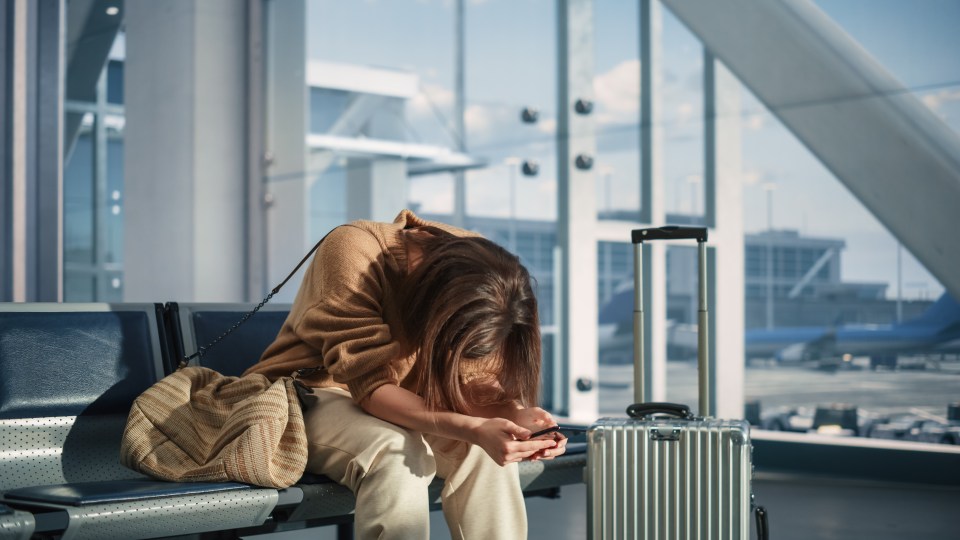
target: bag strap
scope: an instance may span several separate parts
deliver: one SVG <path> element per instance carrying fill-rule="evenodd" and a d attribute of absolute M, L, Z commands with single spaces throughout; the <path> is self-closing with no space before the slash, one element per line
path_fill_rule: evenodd
<path fill-rule="evenodd" d="M 218 344 L 229 335 L 243 324 L 255 314 L 278 293 L 281 289 L 313 254 L 319 247 L 327 235 L 325 235 L 321 240 L 316 243 L 282 282 L 271 290 L 269 294 L 256 306 L 250 311 L 246 313 L 230 328 L 218 337 L 206 345 L 199 347 L 197 351 L 191 355 L 181 359 L 178 366 L 178 370 L 187 366 L 192 359 L 196 358 L 201 359 L 205 353 Z"/>
<path fill-rule="evenodd" d="M 755 514 L 757 530 L 757 536 L 758 540 L 769 540 L 768 515 L 767 510 L 762 506 L 756 506 L 754 510 Z"/>

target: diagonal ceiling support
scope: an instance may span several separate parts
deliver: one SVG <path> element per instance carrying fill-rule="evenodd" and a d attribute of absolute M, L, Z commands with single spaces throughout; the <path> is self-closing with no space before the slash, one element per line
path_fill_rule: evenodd
<path fill-rule="evenodd" d="M 960 223 L 960 137 L 929 110 L 846 33 L 808 0 L 729 0 L 706 2 L 661 0 L 687 26 L 878 219 L 958 299 L 960 293 L 960 244 L 954 232 Z"/>

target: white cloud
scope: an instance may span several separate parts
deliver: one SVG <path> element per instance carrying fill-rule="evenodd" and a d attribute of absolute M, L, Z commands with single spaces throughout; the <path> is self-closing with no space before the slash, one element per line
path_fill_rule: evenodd
<path fill-rule="evenodd" d="M 537 130 L 541 130 L 540 121 L 535 128 L 523 123 L 520 118 L 520 108 L 507 105 L 479 104 L 472 104 L 467 107 L 464 114 L 464 120 L 469 140 L 471 145 L 483 146 L 492 143 L 502 144 L 508 141 L 529 140 L 530 137 L 537 138 L 542 137 Z"/>
<path fill-rule="evenodd" d="M 752 186 L 756 185 L 760 183 L 764 176 L 762 172 L 757 170 L 748 170 L 743 172 L 742 177 L 742 184 L 745 186 Z"/>
<path fill-rule="evenodd" d="M 557 123 L 555 118 L 549 118 L 545 119 L 542 119 L 537 122 L 537 129 L 541 132 L 545 134 L 552 134 L 556 133 Z"/>
<path fill-rule="evenodd" d="M 555 196 L 557 193 L 557 182 L 553 179 L 545 179 L 541 178 L 536 182 L 537 191 L 541 194 L 547 195 L 551 195 Z"/>
<path fill-rule="evenodd" d="M 948 89 L 944 89 L 935 93 L 922 96 L 921 101 L 928 107 L 936 113 L 942 113 L 941 109 L 944 104 L 955 101 L 960 101 L 960 89 L 954 90 Z"/>
<path fill-rule="evenodd" d="M 625 118 L 632 122 L 639 113 L 640 101 L 640 59 L 632 59 L 620 63 L 608 71 L 594 77 L 593 86 L 596 102 L 598 106 L 597 121 L 602 124 L 623 122 Z"/>
<path fill-rule="evenodd" d="M 763 114 L 756 113 L 748 116 L 745 123 L 747 128 L 752 131 L 759 131 L 766 126 L 766 119 Z"/>
<path fill-rule="evenodd" d="M 433 84 L 422 84 L 420 93 L 419 93 L 407 102 L 407 109 L 408 113 L 415 117 L 430 116 L 434 114 L 431 108 L 435 107 L 445 112 L 452 110 L 454 99 L 454 93 L 450 90 L 442 86 Z"/>

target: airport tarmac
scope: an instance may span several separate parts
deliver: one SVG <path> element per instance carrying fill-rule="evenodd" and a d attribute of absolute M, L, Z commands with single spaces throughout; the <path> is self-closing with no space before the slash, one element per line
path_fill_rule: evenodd
<path fill-rule="evenodd" d="M 862 487 L 841 486 L 825 491 L 799 485 L 758 482 L 757 492 L 771 513 L 771 532 L 773 537 L 789 540 L 828 539 L 840 538 L 882 540 L 919 537 L 935 539 L 955 538 L 953 510 L 960 499 L 960 491 L 937 487 L 886 485 Z M 939 417 L 945 416 L 947 403 L 960 400 L 960 363 L 942 364 L 939 370 L 872 371 L 864 369 L 846 369 L 831 373 L 806 368 L 765 365 L 747 367 L 745 374 L 745 397 L 760 400 L 765 411 L 790 406 L 814 407 L 821 403 L 846 402 L 875 413 L 922 412 Z M 530 527 L 528 538 L 539 540 L 577 540 L 586 538 L 586 485 L 565 486 L 560 499 L 526 498 Z M 623 416 L 626 406 L 632 402 L 632 365 L 600 365 L 600 415 Z M 667 364 L 667 400 L 696 405 L 696 362 L 672 361 Z M 329 527 L 320 530 L 276 536 L 277 540 L 312 539 L 335 539 L 335 528 Z M 451 539 L 441 512 L 431 512 L 431 539 Z M 265 535 L 256 538 L 266 540 L 275 536 Z"/>
<path fill-rule="evenodd" d="M 763 411 L 773 411 L 781 407 L 806 407 L 815 408 L 818 404 L 847 403 L 855 405 L 863 412 L 882 414 L 910 413 L 945 419 L 948 403 L 960 401 L 960 362 L 942 363 L 938 369 L 884 370 L 874 371 L 857 366 L 832 372 L 803 367 L 769 366 L 748 366 L 745 371 L 745 398 L 759 400 Z M 622 416 L 626 406 L 633 402 L 632 365 L 601 365 L 599 374 L 600 384 L 600 414 Z M 667 365 L 667 390 L 666 401 L 684 403 L 696 408 L 697 401 L 696 362 L 670 361 Z"/>

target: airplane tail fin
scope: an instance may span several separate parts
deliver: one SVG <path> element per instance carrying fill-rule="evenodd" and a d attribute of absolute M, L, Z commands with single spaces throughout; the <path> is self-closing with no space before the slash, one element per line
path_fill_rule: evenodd
<path fill-rule="evenodd" d="M 941 329 L 949 327 L 955 324 L 960 324 L 960 304 L 949 293 L 945 293 L 923 313 L 915 318 L 904 322 L 904 325 L 910 325 L 921 324 L 927 326 L 933 326 Z"/>

